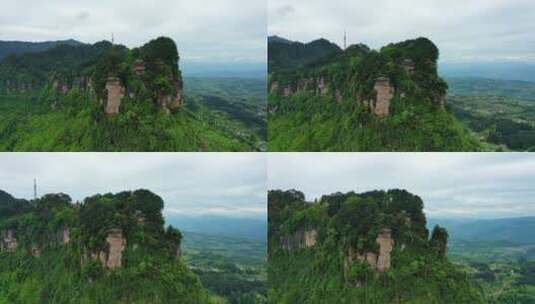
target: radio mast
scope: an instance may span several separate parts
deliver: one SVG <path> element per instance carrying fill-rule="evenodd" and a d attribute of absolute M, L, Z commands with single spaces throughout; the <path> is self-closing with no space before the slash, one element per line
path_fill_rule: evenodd
<path fill-rule="evenodd" d="M 34 179 L 34 186 L 33 184 L 34 188 L 33 186 L 34 194 L 34 199 L 37 199 L 37 182 L 35 177 Z"/>

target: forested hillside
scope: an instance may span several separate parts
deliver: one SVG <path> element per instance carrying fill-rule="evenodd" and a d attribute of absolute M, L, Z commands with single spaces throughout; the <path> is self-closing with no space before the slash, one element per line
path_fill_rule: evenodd
<path fill-rule="evenodd" d="M 17 41 L 0 41 L 0 60 L 9 55 L 18 55 L 26 53 L 39 52 L 55 47 L 59 45 L 80 45 L 83 43 L 72 39 L 68 39 L 70 40 L 56 41 L 33 42 Z"/>
<path fill-rule="evenodd" d="M 269 151 L 475 151 L 483 149 L 480 142 L 462 126 L 446 108 L 446 96 L 448 85 L 437 73 L 438 48 L 425 37 L 388 45 L 376 51 L 363 44 L 352 45 L 345 50 L 334 51 L 331 44 L 326 41 L 317 44 L 320 50 L 304 48 L 305 52 L 310 52 L 310 60 L 297 62 L 291 58 L 294 43 L 269 42 L 269 91 L 268 106 L 269 118 Z"/>
<path fill-rule="evenodd" d="M 203 287 L 198 277 L 190 271 L 182 259 L 182 233 L 173 227 L 164 227 L 162 212 L 164 203 L 160 197 L 147 190 L 90 196 L 80 202 L 73 202 L 67 194 L 51 194 L 29 201 L 15 198 L 0 190 L 0 235 L 0 303 L 216 303 Z"/>
<path fill-rule="evenodd" d="M 151 41 L 140 47 L 131 49 L 105 41 L 90 45 L 62 45 L 40 52 L 9 56 L 0 62 L 0 150 L 10 151 L 253 151 L 265 149 L 265 107 L 235 104 L 227 100 L 218 100 L 215 96 L 203 97 L 199 95 L 186 97 L 186 90 L 179 66 L 179 54 L 174 41 L 164 36 Z M 210 102 L 217 105 L 222 112 L 204 106 Z M 185 106 L 187 98 L 191 98 L 191 106 Z M 246 101 L 251 96 L 243 96 Z"/>
<path fill-rule="evenodd" d="M 469 276 L 447 259 L 448 231 L 436 225 L 431 233 L 427 230 L 422 199 L 404 190 L 375 191 L 357 194 L 353 192 L 325 195 L 313 203 L 306 201 L 303 193 L 295 190 L 285 191 L 276 190 L 268 192 L 269 224 L 269 299 L 276 303 L 484 303 L 479 288 L 468 280 Z"/>

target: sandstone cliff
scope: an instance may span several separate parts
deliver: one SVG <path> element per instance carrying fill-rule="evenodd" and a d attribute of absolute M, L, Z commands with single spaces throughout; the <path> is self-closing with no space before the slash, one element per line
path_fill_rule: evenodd
<path fill-rule="evenodd" d="M 308 229 L 301 228 L 292 234 L 283 236 L 282 235 L 280 242 L 282 244 L 282 248 L 286 250 L 293 250 L 309 248 L 313 247 L 316 245 L 318 233 L 316 229 L 312 228 Z"/>

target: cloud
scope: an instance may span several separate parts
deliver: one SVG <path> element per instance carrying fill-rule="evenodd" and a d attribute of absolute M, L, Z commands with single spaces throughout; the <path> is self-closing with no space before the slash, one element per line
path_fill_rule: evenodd
<path fill-rule="evenodd" d="M 424 36 L 434 41 L 441 51 L 441 58 L 445 61 L 535 60 L 535 39 L 532 34 L 535 29 L 535 2 L 528 0 L 475 0 L 471 1 L 459 0 L 442 1 L 438 0 L 409 0 L 401 1 L 379 0 L 374 1 L 318 0 L 270 0 L 268 7 L 268 34 L 279 35 L 294 40 L 309 41 L 320 37 L 324 37 L 341 45 L 343 41 L 343 31 L 347 30 L 349 41 L 353 43 L 362 42 L 374 48 L 379 48 L 389 43 Z M 279 13 L 286 6 L 296 7 L 296 12 L 289 17 Z"/>
<path fill-rule="evenodd" d="M 90 43 L 112 38 L 110 33 L 114 33 L 117 42 L 132 47 L 137 47 L 158 36 L 164 35 L 173 38 L 178 45 L 183 61 L 218 62 L 249 62 L 262 63 L 266 61 L 266 32 L 267 14 L 264 0 L 243 1 L 239 0 L 161 0 L 150 2 L 139 0 L 122 1 L 116 0 L 82 0 L 78 1 L 58 0 L 43 1 L 33 0 L 21 0 L 4 2 L 0 14 L 0 40 L 12 40 L 35 41 L 74 39 Z"/>
<path fill-rule="evenodd" d="M 81 200 L 86 197 L 98 193 L 118 192 L 143 188 L 151 190 L 162 197 L 165 203 L 164 214 L 207 214 L 248 217 L 266 217 L 266 155 L 255 153 L 12 153 L 2 153 L 0 157 L 0 181 L 1 189 L 21 198 L 30 198 L 33 194 L 33 179 L 37 177 L 39 195 L 62 192 L 70 195 L 75 200 Z"/>
<path fill-rule="evenodd" d="M 535 215 L 535 156 L 528 154 L 505 153 L 501 154 L 483 153 L 307 153 L 301 154 L 277 154 L 268 156 L 268 166 L 269 170 L 268 185 L 269 189 L 289 189 L 293 188 L 303 191 L 309 200 L 313 200 L 325 194 L 354 191 L 361 192 L 380 189 L 384 190 L 398 188 L 405 189 L 422 197 L 425 204 L 425 211 L 430 215 L 436 217 L 474 217 L 485 218 Z"/>

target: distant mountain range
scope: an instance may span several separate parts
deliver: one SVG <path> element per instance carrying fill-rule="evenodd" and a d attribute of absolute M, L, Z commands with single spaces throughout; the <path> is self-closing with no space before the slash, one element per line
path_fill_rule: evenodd
<path fill-rule="evenodd" d="M 295 42 L 278 36 L 270 36 L 268 39 L 268 68 L 270 73 L 279 69 L 292 69 L 306 66 L 323 58 L 342 53 L 342 49 L 337 45 L 325 39 L 321 38 L 308 43 Z"/>
<path fill-rule="evenodd" d="M 267 237 L 267 219 L 263 220 L 258 218 L 244 218 L 230 217 L 211 215 L 165 215 L 166 225 L 171 225 L 177 227 L 184 231 L 219 236 L 238 238 L 247 238 L 262 241 L 266 241 Z"/>
<path fill-rule="evenodd" d="M 439 68 L 439 74 L 444 77 L 477 77 L 491 79 L 515 80 L 535 82 L 535 62 L 507 62 L 479 62 L 457 63 L 447 63 L 449 62 L 440 63 Z"/>
<path fill-rule="evenodd" d="M 0 60 L 7 56 L 11 54 L 19 54 L 41 52 L 50 49 L 59 45 L 69 45 L 74 46 L 81 45 L 84 43 L 71 39 L 66 40 L 37 42 L 11 41 L 0 41 Z"/>
<path fill-rule="evenodd" d="M 506 241 L 521 244 L 535 244 L 535 217 L 522 217 L 520 218 L 488 219 L 439 219 L 433 218 L 428 220 L 428 228 L 431 229 L 437 224 L 444 227 L 448 230 L 449 235 L 452 240 L 481 241 Z"/>

